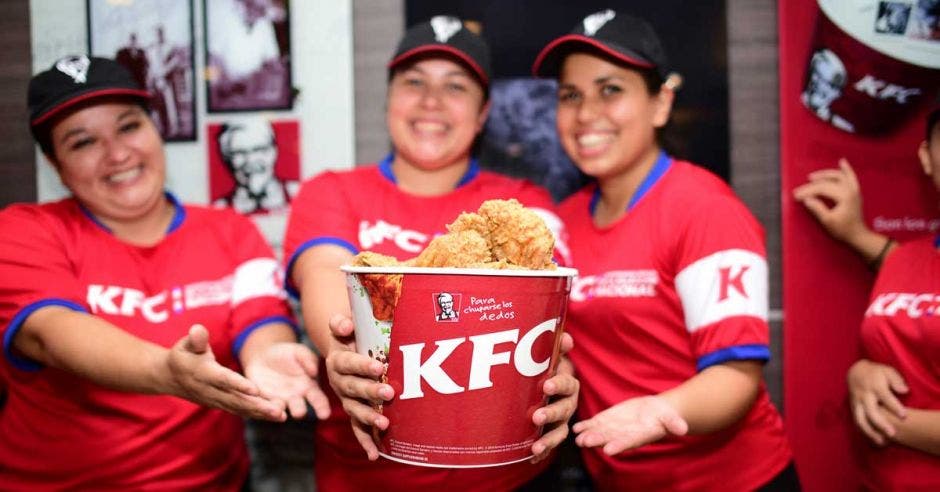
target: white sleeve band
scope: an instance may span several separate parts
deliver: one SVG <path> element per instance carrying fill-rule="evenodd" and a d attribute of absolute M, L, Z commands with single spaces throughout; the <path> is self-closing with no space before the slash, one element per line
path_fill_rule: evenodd
<path fill-rule="evenodd" d="M 765 258 L 751 251 L 739 249 L 722 250 L 700 259 L 689 265 L 676 276 L 675 282 L 677 291 L 683 307 L 687 329 L 690 333 L 727 318 L 737 316 L 752 316 L 766 321 L 768 309 L 768 270 Z"/>
<path fill-rule="evenodd" d="M 282 277 L 277 261 L 272 258 L 255 258 L 245 262 L 236 269 L 232 290 L 231 305 L 235 306 L 247 300 L 259 297 L 270 296 L 281 298 L 285 297 L 281 284 Z"/>

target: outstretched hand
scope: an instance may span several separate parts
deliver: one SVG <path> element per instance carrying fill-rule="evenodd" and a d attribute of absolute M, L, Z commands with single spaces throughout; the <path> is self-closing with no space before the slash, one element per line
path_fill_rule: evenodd
<path fill-rule="evenodd" d="M 341 401 L 344 409 L 350 417 L 354 434 L 370 460 L 378 459 L 378 448 L 371 435 L 373 425 L 380 430 L 388 429 L 389 419 L 377 411 L 373 406 L 394 398 L 394 391 L 390 385 L 381 383 L 378 379 L 384 374 L 384 365 L 378 361 L 356 352 L 353 323 L 348 317 L 337 314 L 328 321 L 331 332 L 331 347 L 326 359 L 327 375 L 331 386 Z"/>
<path fill-rule="evenodd" d="M 166 362 L 170 377 L 171 393 L 175 395 L 205 406 L 221 409 L 244 417 L 275 421 L 282 421 L 287 418 L 283 402 L 269 400 L 263 397 L 259 388 L 245 377 L 217 362 L 209 344 L 209 334 L 204 326 L 197 324 L 191 327 L 188 334 L 179 340 L 168 352 Z"/>
<path fill-rule="evenodd" d="M 288 342 L 272 343 L 260 354 L 248 363 L 244 368 L 246 377 L 258 387 L 262 396 L 271 400 L 283 402 L 292 417 L 296 419 L 303 418 L 307 412 L 308 402 L 319 419 L 326 419 L 330 413 L 329 402 L 316 380 L 318 369 L 316 355 L 306 346 L 300 343 Z"/>
<path fill-rule="evenodd" d="M 578 434 L 575 441 L 578 446 L 585 447 L 603 446 L 604 454 L 613 455 L 657 441 L 668 435 L 685 435 L 688 431 L 688 425 L 673 407 L 662 398 L 654 395 L 630 399 L 613 406 L 597 414 L 592 418 L 576 423 L 572 429 Z"/>
<path fill-rule="evenodd" d="M 803 204 L 820 223 L 832 237 L 851 244 L 853 238 L 867 230 L 862 214 L 861 192 L 859 182 L 849 162 L 845 158 L 839 160 L 839 168 L 818 170 L 809 174 L 807 183 L 799 186 L 793 190 L 793 198 Z M 827 200 L 833 204 L 831 207 L 823 200 Z"/>
<path fill-rule="evenodd" d="M 884 445 L 897 431 L 887 417 L 889 412 L 900 419 L 906 418 L 906 409 L 896 394 L 906 394 L 909 390 L 903 376 L 891 366 L 870 361 L 866 359 L 861 359 L 852 365 L 847 374 L 847 379 L 851 408 L 857 426 L 874 442 L 879 445 Z"/>

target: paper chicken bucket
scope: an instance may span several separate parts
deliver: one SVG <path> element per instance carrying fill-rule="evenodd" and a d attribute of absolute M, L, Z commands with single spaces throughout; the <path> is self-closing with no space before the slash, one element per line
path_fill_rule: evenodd
<path fill-rule="evenodd" d="M 358 351 L 387 365 L 383 379 L 395 389 L 395 399 L 382 405 L 380 411 L 390 419 L 389 429 L 377 434 L 381 455 L 392 460 L 422 466 L 463 468 L 505 465 L 530 458 L 532 444 L 540 437 L 542 429 L 532 423 L 532 413 L 546 402 L 541 385 L 555 373 L 570 287 L 576 271 L 567 267 L 550 270 L 496 270 L 467 268 L 365 267 L 345 266 Z"/>

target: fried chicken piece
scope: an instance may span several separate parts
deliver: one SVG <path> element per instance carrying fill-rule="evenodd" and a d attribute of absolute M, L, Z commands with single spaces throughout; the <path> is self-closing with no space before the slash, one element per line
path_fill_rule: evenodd
<path fill-rule="evenodd" d="M 402 274 L 365 274 L 359 276 L 359 280 L 369 295 L 372 306 L 374 319 L 382 321 L 391 321 L 401 293 Z M 377 267 L 400 266 L 398 260 L 393 257 L 367 251 L 358 253 L 353 261 L 353 266 L 366 266 Z"/>
<path fill-rule="evenodd" d="M 418 257 L 400 263 L 396 258 L 367 251 L 361 252 L 354 258 L 353 265 L 372 267 L 400 266 L 499 269 L 555 269 L 552 254 L 554 247 L 554 237 L 540 216 L 535 212 L 522 206 L 517 200 L 490 200 L 483 203 L 477 213 L 461 213 L 448 228 L 448 233 L 434 238 Z M 365 274 L 360 276 L 360 281 L 370 296 L 374 316 L 377 320 L 391 321 L 401 292 L 402 274 Z"/>
<path fill-rule="evenodd" d="M 537 213 L 524 207 L 515 199 L 508 200 L 489 200 L 483 203 L 476 214 L 463 213 L 447 229 L 452 232 L 458 232 L 471 230 L 479 232 L 485 237 L 495 260 L 504 260 L 506 263 L 527 269 L 554 269 L 555 265 L 552 261 L 552 254 L 554 247 L 554 236 Z"/>
<path fill-rule="evenodd" d="M 487 240 L 478 232 L 474 230 L 465 230 L 457 232 L 453 232 L 436 237 L 431 242 L 415 260 L 414 266 L 423 267 L 444 267 L 473 268 L 494 261 Z"/>
<path fill-rule="evenodd" d="M 402 266 L 396 258 L 369 251 L 362 251 L 355 256 L 352 263 L 353 266 L 379 267 Z"/>

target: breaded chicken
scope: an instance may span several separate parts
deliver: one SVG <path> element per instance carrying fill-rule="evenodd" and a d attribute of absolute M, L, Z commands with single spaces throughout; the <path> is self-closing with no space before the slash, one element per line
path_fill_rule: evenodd
<path fill-rule="evenodd" d="M 515 199 L 508 200 L 488 200 L 481 205 L 477 213 L 462 213 L 447 229 L 453 233 L 471 230 L 480 233 L 486 239 L 489 250 L 496 261 L 502 261 L 506 264 L 528 269 L 554 269 L 555 265 L 552 261 L 552 254 L 554 247 L 554 237 L 540 216 L 531 210 L 524 207 Z"/>
<path fill-rule="evenodd" d="M 375 319 L 382 321 L 391 321 L 401 293 L 402 274 L 365 274 L 359 276 L 359 280 L 369 295 Z M 400 266 L 398 260 L 393 257 L 367 251 L 358 253 L 353 261 L 353 266 L 381 267 Z"/>
<path fill-rule="evenodd" d="M 415 260 L 414 266 L 421 267 L 459 267 L 466 268 L 489 263 L 494 261 L 487 240 L 478 232 L 474 230 L 466 230 L 457 232 L 452 232 L 434 238 L 431 242 Z"/>
<path fill-rule="evenodd" d="M 354 258 L 353 265 L 377 267 L 401 266 L 500 269 L 537 269 L 548 270 L 556 268 L 552 258 L 554 238 L 551 232 L 538 214 L 522 206 L 517 200 L 490 200 L 483 203 L 477 213 L 461 213 L 448 228 L 449 232 L 433 239 L 418 257 L 402 262 L 392 257 L 367 251 L 361 252 Z M 374 317 L 378 320 L 391 321 L 401 292 L 402 274 L 366 274 L 360 276 L 361 283 L 369 294 L 372 304 Z"/>

